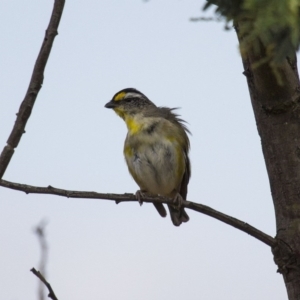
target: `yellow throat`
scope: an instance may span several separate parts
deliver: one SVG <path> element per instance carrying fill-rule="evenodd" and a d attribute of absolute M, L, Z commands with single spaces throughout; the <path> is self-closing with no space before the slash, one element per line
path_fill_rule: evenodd
<path fill-rule="evenodd" d="M 126 113 L 124 110 L 119 108 L 115 108 L 114 110 L 125 122 L 127 126 L 129 134 L 133 135 L 134 134 L 138 133 L 142 128 L 143 127 L 143 123 L 139 120 L 136 119 L 138 118 L 135 118 L 127 114 Z"/>

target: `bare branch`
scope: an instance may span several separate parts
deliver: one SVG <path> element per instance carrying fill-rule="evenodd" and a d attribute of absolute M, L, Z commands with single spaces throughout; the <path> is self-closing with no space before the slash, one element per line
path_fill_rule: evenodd
<path fill-rule="evenodd" d="M 55 0 L 53 9 L 49 24 L 45 34 L 45 37 L 38 56 L 35 64 L 32 76 L 30 81 L 29 86 L 24 99 L 20 106 L 19 111 L 17 114 L 17 118 L 11 133 L 7 141 L 7 144 L 4 148 L 0 156 L 0 179 L 2 178 L 12 157 L 14 153 L 14 150 L 18 145 L 22 136 L 25 131 L 25 127 L 28 120 L 30 116 L 36 99 L 39 91 L 42 85 L 44 77 L 44 72 L 46 65 L 53 43 L 55 37 L 58 33 L 57 32 L 65 1 L 66 0 Z"/>
<path fill-rule="evenodd" d="M 219 220 L 240 230 L 254 237 L 269 246 L 273 248 L 277 245 L 277 240 L 272 237 L 259 230 L 245 222 L 215 210 L 207 206 L 200 204 L 188 201 L 185 201 L 184 206 L 185 207 L 194 210 L 212 217 Z M 1 181 L 0 184 L 1 186 Z"/>
<path fill-rule="evenodd" d="M 222 21 L 222 18 L 213 16 L 214 17 L 206 17 L 202 16 L 200 17 L 192 17 L 189 19 L 191 22 L 206 21 L 206 22 L 209 21 L 219 22 Z"/>
<path fill-rule="evenodd" d="M 47 288 L 49 292 L 48 297 L 52 299 L 53 300 L 58 300 L 58 299 L 55 294 L 51 286 L 46 280 L 42 274 L 34 268 L 33 267 L 30 271 L 35 275 L 44 283 Z"/>
<path fill-rule="evenodd" d="M 76 191 L 67 190 L 55 188 L 49 185 L 48 187 L 40 187 L 10 182 L 5 180 L 0 180 L 0 186 L 24 192 L 27 194 L 31 193 L 38 194 L 49 194 L 61 196 L 69 198 L 78 198 L 101 199 L 115 201 L 117 204 L 121 202 L 138 201 L 135 195 L 127 193 L 123 194 L 107 194 L 94 192 Z M 272 237 L 244 222 L 215 210 L 207 206 L 189 201 L 183 201 L 183 205 L 184 207 L 204 214 L 210 216 L 236 228 L 247 233 L 269 246 L 273 248 L 277 244 L 276 240 Z M 153 203 L 160 203 L 173 204 L 172 200 L 164 197 L 152 197 L 148 196 L 142 199 L 144 202 Z"/>
<path fill-rule="evenodd" d="M 44 274 L 45 277 L 46 275 L 46 269 L 48 253 L 48 245 L 46 237 L 45 230 L 47 223 L 44 219 L 34 228 L 34 231 L 37 236 L 39 243 L 41 251 L 41 254 L 39 266 L 40 273 Z M 44 286 L 40 280 L 39 284 L 38 289 L 39 300 L 43 300 L 45 299 L 44 290 Z"/>

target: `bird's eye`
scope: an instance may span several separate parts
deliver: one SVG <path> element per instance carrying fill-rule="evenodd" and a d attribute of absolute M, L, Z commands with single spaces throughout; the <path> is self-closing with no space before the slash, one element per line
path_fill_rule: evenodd
<path fill-rule="evenodd" d="M 131 97 L 130 97 L 123 100 L 126 102 L 131 102 L 135 99 Z"/>

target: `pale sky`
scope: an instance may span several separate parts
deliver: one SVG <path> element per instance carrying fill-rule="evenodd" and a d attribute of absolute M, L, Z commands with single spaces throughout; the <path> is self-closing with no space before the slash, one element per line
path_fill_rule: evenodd
<path fill-rule="evenodd" d="M 189 18 L 200 16 L 204 1 L 192 0 L 152 0 L 147 2 L 140 0 L 75 0 L 66 2 L 59 30 L 46 69 L 44 83 L 21 141 L 3 178 L 10 181 L 39 186 L 53 186 L 66 189 L 112 193 L 134 193 L 138 188 L 128 172 L 122 153 L 126 130 L 124 122 L 104 106 L 118 90 L 135 86 L 159 106 L 181 107 L 179 112 L 190 128 L 192 174 L 187 200 L 204 204 L 244 221 L 273 236 L 276 234 L 273 204 L 260 144 L 238 48 L 238 43 L 234 30 L 224 32 L 223 23 L 207 22 L 190 23 Z M 33 267 L 38 268 L 39 246 L 32 229 L 43 219 L 48 220 L 47 235 L 49 246 L 49 258 L 46 276 L 60 300 L 106 299 L 111 300 L 219 300 L 287 299 L 282 275 L 277 274 L 270 248 L 248 235 L 205 215 L 188 210 L 190 221 L 178 228 L 173 226 L 169 217 L 162 219 L 151 204 L 123 203 L 118 205 L 106 200 L 68 199 L 51 195 L 29 195 L 0 187 L 0 300 L 37 299 L 37 278 L 28 271 Z M 52 10 L 53 1 L 1 0 L 0 5 L 0 73 L 1 89 L 0 112 L 0 148 L 4 147 L 15 120 L 15 115 L 24 97 Z"/>

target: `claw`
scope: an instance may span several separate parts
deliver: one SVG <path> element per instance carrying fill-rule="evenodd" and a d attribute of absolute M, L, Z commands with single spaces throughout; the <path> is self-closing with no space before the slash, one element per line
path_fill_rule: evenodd
<path fill-rule="evenodd" d="M 174 198 L 173 200 L 174 206 L 176 209 L 180 210 L 181 206 L 183 205 L 183 201 L 184 201 L 182 197 L 179 193 L 177 193 Z"/>
<path fill-rule="evenodd" d="M 138 190 L 135 194 L 138 201 L 141 207 L 143 203 L 142 197 L 143 199 L 145 196 L 145 194 L 140 190 Z"/>

